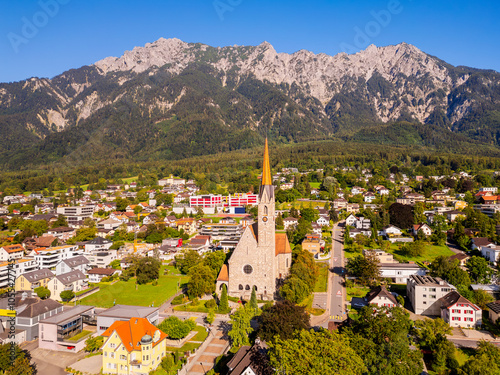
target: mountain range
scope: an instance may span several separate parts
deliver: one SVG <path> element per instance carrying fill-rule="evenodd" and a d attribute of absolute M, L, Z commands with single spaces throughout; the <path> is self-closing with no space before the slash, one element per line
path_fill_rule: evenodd
<path fill-rule="evenodd" d="M 120 57 L 108 57 L 91 65 L 67 71 L 53 78 L 31 78 L 24 81 L 0 84 L 0 166 L 14 168 L 31 164 L 43 164 L 63 160 L 74 163 L 96 160 L 118 160 L 176 159 L 239 149 L 261 144 L 265 135 L 278 144 L 332 138 L 368 142 L 429 145 L 435 147 L 459 145 L 478 147 L 482 144 L 497 148 L 500 143 L 500 74 L 495 71 L 453 66 L 406 43 L 383 47 L 370 46 L 363 51 L 350 55 L 343 53 L 332 56 L 301 50 L 293 54 L 279 53 L 267 42 L 254 46 L 211 47 L 203 44 L 163 38 L 127 52 Z"/>

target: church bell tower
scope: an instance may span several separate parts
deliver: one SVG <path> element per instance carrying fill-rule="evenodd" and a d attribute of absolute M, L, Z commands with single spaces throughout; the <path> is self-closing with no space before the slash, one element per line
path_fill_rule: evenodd
<path fill-rule="evenodd" d="M 263 165 L 263 170 L 259 196 L 258 213 L 258 247 L 270 247 L 270 251 L 274 252 L 275 242 L 275 200 L 274 187 L 272 183 L 272 179 L 269 159 L 268 144 L 267 138 L 266 137 Z M 275 256 L 273 254 L 269 256 Z"/>

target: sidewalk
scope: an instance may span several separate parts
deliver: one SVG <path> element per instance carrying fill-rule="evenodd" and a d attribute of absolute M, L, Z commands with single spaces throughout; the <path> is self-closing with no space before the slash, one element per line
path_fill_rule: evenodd
<path fill-rule="evenodd" d="M 229 347 L 229 340 L 224 332 L 216 329 L 211 329 L 205 345 L 202 345 L 193 357 L 189 358 L 187 366 L 186 365 L 187 374 L 197 375 L 198 374 L 202 375 L 214 367 L 216 358 L 225 353 Z"/>

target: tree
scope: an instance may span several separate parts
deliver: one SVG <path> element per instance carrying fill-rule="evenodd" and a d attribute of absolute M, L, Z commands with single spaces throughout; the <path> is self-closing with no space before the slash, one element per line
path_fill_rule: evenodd
<path fill-rule="evenodd" d="M 275 370 L 277 374 L 290 375 L 301 374 L 329 374 L 350 375 L 363 374 L 367 370 L 360 356 L 355 352 L 346 338 L 339 334 L 326 331 L 317 332 L 305 330 L 301 330 L 296 333 L 292 339 L 285 340 L 281 338 L 277 338 L 275 342 L 269 343 L 270 349 L 269 351 L 270 363 Z"/>
<path fill-rule="evenodd" d="M 206 294 L 213 293 L 215 288 L 214 284 L 217 274 L 208 266 L 203 264 L 199 264 L 190 268 L 189 273 L 190 279 L 187 286 L 188 290 L 188 294 L 190 298 L 200 297 Z"/>
<path fill-rule="evenodd" d="M 64 301 L 68 301 L 75 297 L 75 293 L 74 292 L 70 290 L 67 290 L 60 293 L 60 298 Z"/>
<path fill-rule="evenodd" d="M 208 324 L 212 325 L 215 319 L 215 313 L 213 309 L 210 309 L 205 319 Z"/>
<path fill-rule="evenodd" d="M 220 271 L 224 263 L 226 258 L 226 254 L 222 251 L 214 251 L 216 252 L 211 252 L 206 254 L 203 259 L 203 264 L 208 266 L 215 274 L 219 274 Z"/>
<path fill-rule="evenodd" d="M 158 327 L 161 331 L 168 335 L 169 338 L 176 340 L 181 339 L 185 337 L 196 327 L 196 323 L 191 319 L 181 320 L 175 316 L 171 316 L 159 323 Z"/>
<path fill-rule="evenodd" d="M 240 306 L 231 316 L 230 319 L 231 329 L 228 333 L 229 338 L 230 337 L 233 347 L 237 347 L 249 344 L 249 340 L 248 336 L 253 330 L 250 324 L 250 322 L 254 315 L 254 313 L 248 305 L 244 306 Z"/>
<path fill-rule="evenodd" d="M 380 278 L 380 271 L 378 267 L 379 260 L 373 255 L 362 256 L 364 255 L 359 255 L 355 257 L 350 259 L 349 258 L 346 268 L 348 273 L 358 277 L 361 283 L 367 285 L 371 285 L 377 282 Z"/>
<path fill-rule="evenodd" d="M 227 285 L 225 284 L 223 284 L 222 289 L 221 296 L 218 309 L 219 313 L 225 314 L 229 312 L 230 310 L 228 302 Z"/>
<path fill-rule="evenodd" d="M 121 269 L 120 260 L 118 259 L 113 260 L 110 264 L 111 268 L 116 269 Z"/>
<path fill-rule="evenodd" d="M 458 375 L 496 375 L 500 374 L 500 349 L 490 342 L 480 341 L 475 355 L 469 359 L 459 371 Z"/>
<path fill-rule="evenodd" d="M 487 309 L 486 305 L 490 302 L 494 301 L 494 297 L 492 296 L 484 290 L 482 289 L 478 289 L 473 292 L 473 296 L 471 300 L 483 310 Z"/>
<path fill-rule="evenodd" d="M 159 278 L 160 269 L 161 267 L 161 263 L 158 259 L 151 257 L 145 257 L 140 259 L 137 263 L 136 274 L 138 284 L 145 284 Z"/>
<path fill-rule="evenodd" d="M 278 302 L 269 308 L 264 309 L 259 319 L 260 325 L 258 333 L 259 337 L 268 342 L 272 341 L 278 335 L 283 340 L 287 340 L 292 338 L 296 330 L 309 329 L 309 316 L 303 307 L 296 305 L 286 300 Z"/>
<path fill-rule="evenodd" d="M 41 286 L 36 288 L 35 287 L 34 292 L 37 294 L 40 299 L 44 299 L 49 298 L 51 294 L 50 290 L 46 287 L 45 286 Z"/>
<path fill-rule="evenodd" d="M 91 337 L 85 341 L 86 345 L 84 349 L 87 352 L 94 352 L 99 350 L 102 346 L 104 337 L 102 336 L 97 336 L 95 337 Z"/>
<path fill-rule="evenodd" d="M 493 272 L 490 268 L 487 261 L 482 257 L 477 256 L 473 256 L 466 261 L 466 267 L 469 273 L 471 278 L 474 282 L 482 284 L 486 284 L 490 283 L 492 274 Z"/>
<path fill-rule="evenodd" d="M 413 224 L 414 221 L 413 216 L 412 207 L 409 205 L 405 205 L 398 203 L 393 203 L 389 208 L 390 223 L 401 228 L 410 228 Z"/>
<path fill-rule="evenodd" d="M 424 255 L 425 253 L 425 245 L 423 241 L 418 240 L 413 242 L 409 243 L 403 245 L 402 249 L 403 253 L 411 257 L 419 257 Z M 423 233 L 421 230 L 419 233 Z"/>
<path fill-rule="evenodd" d="M 296 276 L 290 276 L 286 281 L 279 291 L 282 297 L 291 302 L 297 304 L 302 302 L 306 298 L 311 294 L 311 290 L 307 284 L 301 279 Z"/>
<path fill-rule="evenodd" d="M 30 364 L 31 358 L 31 353 L 27 350 L 23 350 L 16 344 L 6 343 L 4 344 L 0 344 L 0 371 L 3 371 L 7 375 L 15 374 L 16 375 L 36 375 L 36 364 Z M 12 363 L 11 359 L 13 356 L 15 359 Z"/>
<path fill-rule="evenodd" d="M 175 257 L 176 264 L 180 271 L 185 274 L 188 274 L 190 268 L 197 264 L 201 263 L 202 259 L 201 255 L 196 251 L 194 250 L 187 250 L 189 251 L 185 251 L 180 255 Z"/>
<path fill-rule="evenodd" d="M 277 218 L 276 219 L 276 225 L 277 229 L 283 229 L 284 227 L 284 223 L 283 218 L 281 214 L 282 213 L 279 213 Z"/>
<path fill-rule="evenodd" d="M 64 215 L 60 214 L 59 214 L 57 219 L 52 224 L 52 228 L 65 227 L 69 226 L 68 225 L 67 221 Z"/>
<path fill-rule="evenodd" d="M 318 213 L 315 209 L 311 208 L 302 208 L 300 211 L 300 216 L 305 220 L 308 222 L 312 222 L 317 220 L 319 218 L 319 214 Z"/>
<path fill-rule="evenodd" d="M 254 310 L 254 312 L 257 312 L 258 308 L 258 306 L 256 294 L 255 287 L 252 287 L 252 291 L 250 300 L 249 304 L 250 308 Z"/>
<path fill-rule="evenodd" d="M 434 319 L 428 319 L 416 321 L 414 331 L 418 341 L 418 345 L 421 349 L 425 349 L 432 352 L 432 366 L 435 372 L 443 372 L 447 367 L 447 363 L 456 363 L 455 352 L 454 346 L 446 337 L 446 335 L 451 333 L 451 328 L 442 318 L 438 318 Z"/>

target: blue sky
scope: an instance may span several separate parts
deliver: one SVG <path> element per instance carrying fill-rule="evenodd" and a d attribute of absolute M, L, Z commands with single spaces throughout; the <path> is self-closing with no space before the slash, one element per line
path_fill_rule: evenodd
<path fill-rule="evenodd" d="M 140 1 L 92 0 L 0 0 L 0 82 L 19 81 L 33 76 L 50 78 L 69 69 L 91 64 L 107 56 L 119 56 L 126 50 L 152 42 L 161 37 L 170 38 L 175 37 L 188 42 L 200 42 L 214 46 L 237 45 L 255 45 L 267 40 L 279 52 L 293 53 L 301 48 L 333 55 L 342 51 L 355 52 L 365 48 L 372 43 L 378 46 L 407 42 L 454 65 L 463 65 L 500 71 L 500 29 L 498 25 L 500 1 L 482 1 L 477 4 L 461 0 L 388 0 L 300 1 L 222 0 L 144 0 Z"/>

